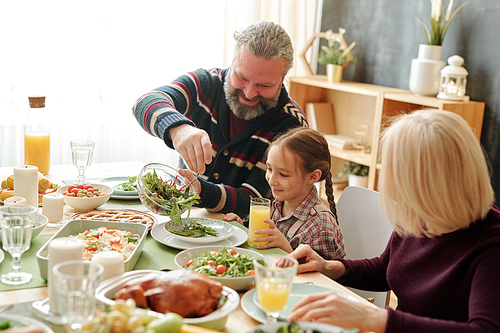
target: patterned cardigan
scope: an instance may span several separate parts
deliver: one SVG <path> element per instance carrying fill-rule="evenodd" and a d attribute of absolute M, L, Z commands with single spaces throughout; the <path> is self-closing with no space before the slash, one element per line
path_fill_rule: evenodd
<path fill-rule="evenodd" d="M 199 69 L 181 76 L 170 84 L 156 89 L 140 97 L 136 102 L 132 110 L 136 119 L 146 132 L 164 140 L 167 146 L 173 149 L 173 145 L 168 136 L 169 129 L 182 124 L 190 124 L 204 130 L 209 134 L 212 144 L 212 162 L 207 166 L 205 174 L 199 177 L 202 186 L 200 206 L 216 212 L 234 212 L 242 217 L 248 216 L 250 197 L 268 197 L 270 189 L 265 178 L 266 164 L 265 152 L 269 144 L 277 135 L 297 126 L 308 126 L 305 116 L 300 108 L 289 96 L 284 86 L 282 87 L 277 106 L 256 119 L 252 120 L 234 140 L 230 141 L 230 109 L 226 102 L 223 86 L 229 69 Z"/>

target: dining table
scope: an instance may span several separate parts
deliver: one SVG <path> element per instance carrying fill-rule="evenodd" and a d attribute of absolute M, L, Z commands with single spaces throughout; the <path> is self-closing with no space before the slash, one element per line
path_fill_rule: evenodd
<path fill-rule="evenodd" d="M 38 281 L 37 285 L 28 284 L 17 288 L 8 288 L 0 282 L 0 313 L 7 313 L 15 311 L 19 314 L 37 319 L 51 327 L 55 326 L 39 318 L 30 309 L 30 303 L 48 298 L 48 289 L 45 281 L 39 276 L 32 279 Z M 139 161 L 127 162 L 92 163 L 87 169 L 85 175 L 85 182 L 94 183 L 109 177 L 122 177 L 137 176 L 145 164 Z M 300 284 L 312 284 L 329 288 L 351 296 L 361 302 L 369 302 L 355 293 L 319 272 L 297 274 L 293 282 Z M 226 324 L 222 332 L 235 333 L 250 332 L 253 328 L 261 323 L 248 315 L 240 305 L 229 316 Z M 78 173 L 76 167 L 72 165 L 50 165 L 50 171 L 45 176 L 51 183 L 61 186 L 71 183 L 76 183 Z M 111 199 L 97 209 L 107 210 L 112 209 L 131 209 L 146 212 L 154 216 L 158 224 L 169 221 L 169 217 L 155 214 L 146 208 L 139 199 L 129 200 Z M 44 239 L 55 233 L 79 211 L 64 204 L 63 220 L 55 223 L 48 223 L 38 238 Z M 203 217 L 222 220 L 224 214 L 211 212 L 203 208 L 191 208 L 190 217 Z M 29 255 L 33 256 L 37 249 L 35 248 L 23 254 L 22 258 L 24 265 L 21 269 L 31 269 L 39 274 L 38 267 L 29 267 L 29 265 L 37 266 L 36 258 L 28 258 Z M 169 248 L 167 245 L 159 244 L 155 251 L 159 251 L 165 256 L 172 256 L 182 250 Z M 14 167 L 0 167 L 0 182 L 13 174 Z M 3 273 L 10 270 L 10 255 L 5 251 L 5 259 L 0 264 L 0 272 Z M 147 264 L 148 260 L 141 265 L 136 264 L 135 269 L 158 269 L 149 267 L 141 267 Z M 32 242 L 31 246 L 40 247 L 45 244 L 39 241 L 35 243 L 36 237 Z M 287 254 L 276 247 L 269 252 Z M 247 291 L 239 291 L 240 299 Z M 246 241 L 241 247 L 250 248 Z M 145 247 L 141 256 L 146 256 Z M 155 243 L 149 234 L 150 242 Z M 257 251 L 264 254 L 267 250 Z M 247 232 L 246 227 L 240 226 Z M 39 214 L 43 210 L 39 208 Z"/>

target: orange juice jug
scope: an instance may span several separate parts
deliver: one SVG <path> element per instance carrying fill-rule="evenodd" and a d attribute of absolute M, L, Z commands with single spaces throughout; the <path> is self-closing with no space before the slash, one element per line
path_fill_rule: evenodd
<path fill-rule="evenodd" d="M 24 164 L 37 166 L 39 171 L 43 174 L 48 174 L 50 167 L 50 131 L 49 120 L 45 110 L 45 96 L 34 96 L 29 97 L 30 109 L 30 113 L 24 125 Z"/>

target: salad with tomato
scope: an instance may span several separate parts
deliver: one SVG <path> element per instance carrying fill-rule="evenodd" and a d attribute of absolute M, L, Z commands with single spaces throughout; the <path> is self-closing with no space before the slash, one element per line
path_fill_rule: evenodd
<path fill-rule="evenodd" d="M 236 250 L 223 247 L 217 251 L 215 250 L 205 252 L 195 259 L 190 259 L 184 268 L 196 271 L 209 276 L 226 277 L 242 277 L 254 275 L 253 257 L 245 254 L 239 254 Z"/>
<path fill-rule="evenodd" d="M 107 194 L 105 193 L 101 193 L 99 189 L 95 188 L 91 185 L 90 184 L 86 185 L 80 184 L 75 184 L 69 186 L 67 191 L 63 193 L 63 195 L 73 197 L 82 197 L 82 198 L 86 197 L 90 198 L 91 197 L 103 196 Z"/>

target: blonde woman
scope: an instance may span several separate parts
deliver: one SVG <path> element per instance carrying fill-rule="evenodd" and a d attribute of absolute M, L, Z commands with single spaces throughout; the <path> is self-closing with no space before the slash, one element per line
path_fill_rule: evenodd
<path fill-rule="evenodd" d="M 397 117 L 384 132 L 381 144 L 381 166 L 379 188 L 383 204 L 395 230 L 385 250 L 379 257 L 361 260 L 324 260 L 306 245 L 301 246 L 289 255 L 306 262 L 299 266 L 299 272 L 319 271 L 347 286 L 378 291 L 392 290 L 398 298 L 397 310 L 377 308 L 361 303 L 352 302 L 333 293 L 324 293 L 309 296 L 294 307 L 289 320 L 317 321 L 350 328 L 358 328 L 362 331 L 387 332 L 500 332 L 500 262 L 500 210 L 493 204 L 494 195 L 490 182 L 486 160 L 480 146 L 468 124 L 460 117 L 450 112 L 431 110 L 425 110 Z"/>

